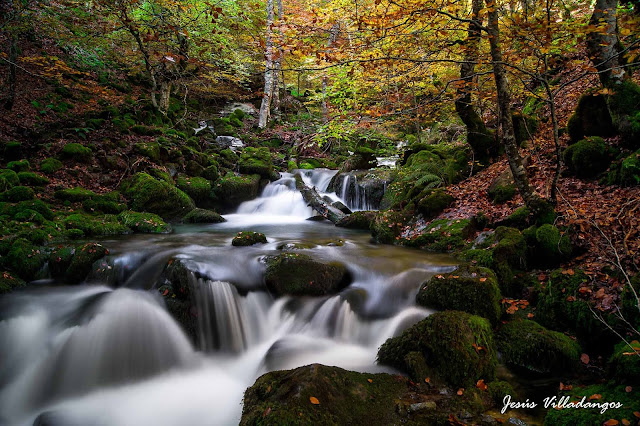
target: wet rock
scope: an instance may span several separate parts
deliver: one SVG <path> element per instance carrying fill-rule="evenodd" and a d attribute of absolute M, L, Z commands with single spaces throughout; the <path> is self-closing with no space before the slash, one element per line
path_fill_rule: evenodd
<path fill-rule="evenodd" d="M 92 265 L 98 260 L 102 258 L 109 253 L 105 247 L 97 243 L 88 243 L 76 248 L 75 253 L 67 270 L 65 276 L 66 280 L 71 283 L 78 283 L 84 280 L 92 270 Z"/>
<path fill-rule="evenodd" d="M 310 249 L 315 247 L 315 244 L 307 243 L 285 243 L 277 246 L 278 251 L 279 250 L 285 251 L 296 250 L 301 250 Z"/>
<path fill-rule="evenodd" d="M 8 293 L 18 288 L 25 286 L 26 284 L 24 281 L 14 276 L 8 271 L 0 271 L 0 294 Z"/>
<path fill-rule="evenodd" d="M 71 264 L 75 251 L 75 247 L 63 246 L 57 247 L 50 253 L 48 263 L 50 275 L 55 278 L 59 278 L 64 277 L 67 270 Z"/>
<path fill-rule="evenodd" d="M 352 212 L 345 204 L 339 201 L 334 201 L 336 202 L 331 203 L 331 205 L 341 211 L 346 214 L 351 214 Z"/>
<path fill-rule="evenodd" d="M 188 195 L 170 183 L 156 179 L 145 173 L 139 173 L 134 176 L 122 186 L 123 194 L 128 198 L 131 209 L 135 211 L 144 211 L 157 214 L 166 220 L 180 218 L 196 207 Z"/>
<path fill-rule="evenodd" d="M 221 223 L 226 221 L 222 216 L 215 212 L 211 210 L 196 208 L 185 215 L 183 219 L 183 223 Z"/>
<path fill-rule="evenodd" d="M 274 169 L 269 149 L 265 147 L 258 148 L 248 147 L 243 149 L 238 164 L 240 173 L 249 175 L 254 174 L 260 175 L 264 179 L 278 180 L 279 176 Z"/>
<path fill-rule="evenodd" d="M 241 139 L 231 136 L 218 136 L 216 139 L 216 143 L 223 148 L 229 148 L 233 150 L 244 147 L 244 143 Z"/>
<path fill-rule="evenodd" d="M 328 187 L 327 191 L 334 191 L 341 196 L 345 203 L 350 209 L 367 210 L 375 210 L 379 208 L 387 187 L 391 181 L 391 173 L 389 169 L 376 169 L 370 170 L 352 171 L 348 173 L 338 173 L 332 179 Z"/>
<path fill-rule="evenodd" d="M 266 236 L 262 233 L 250 231 L 241 231 L 233 238 L 232 243 L 233 246 L 251 246 L 257 244 L 266 244 L 267 240 Z"/>
<path fill-rule="evenodd" d="M 434 410 L 438 407 L 434 401 L 424 401 L 426 402 L 415 403 L 410 405 L 407 412 L 411 413 L 426 410 Z"/>
<path fill-rule="evenodd" d="M 348 228 L 353 229 L 358 229 L 369 230 L 377 214 L 377 212 L 373 211 L 361 211 L 357 212 L 354 212 L 349 215 L 338 222 L 336 226 Z"/>
<path fill-rule="evenodd" d="M 13 271 L 22 278 L 26 280 L 31 280 L 36 278 L 46 262 L 47 258 L 41 247 L 34 246 L 31 242 L 23 238 L 17 238 L 12 244 L 7 256 L 7 260 L 6 265 Z"/>
<path fill-rule="evenodd" d="M 314 215 L 316 216 L 312 216 L 306 219 L 308 221 L 317 222 L 321 222 L 327 220 L 324 216 L 318 215 Z"/>
<path fill-rule="evenodd" d="M 242 202 L 251 200 L 257 197 L 259 192 L 260 175 L 237 175 L 229 173 L 217 181 L 213 189 L 217 199 L 216 204 L 219 208 L 219 211 L 223 213 L 232 211 L 238 207 Z"/>
<path fill-rule="evenodd" d="M 337 293 L 351 283 L 352 276 L 343 264 L 335 262 L 327 264 L 318 262 L 306 255 L 290 253 L 284 253 L 277 256 L 270 256 L 264 259 L 267 265 L 265 282 L 270 291 L 277 295 L 306 296 L 320 296 Z"/>

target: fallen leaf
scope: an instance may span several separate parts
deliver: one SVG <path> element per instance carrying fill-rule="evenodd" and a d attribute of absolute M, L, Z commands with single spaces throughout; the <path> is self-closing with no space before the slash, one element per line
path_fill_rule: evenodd
<path fill-rule="evenodd" d="M 590 360 L 589 355 L 585 353 L 583 353 L 580 358 L 581 362 L 585 364 L 588 364 Z"/>
<path fill-rule="evenodd" d="M 629 420 L 623 418 L 621 421 L 622 424 L 626 426 L 630 426 L 631 425 L 630 421 L 627 421 Z"/>
<path fill-rule="evenodd" d="M 464 392 L 464 388 L 459 388 L 457 392 L 458 397 L 459 396 L 463 395 Z"/>
<path fill-rule="evenodd" d="M 309 398 L 311 403 L 315 405 L 319 405 L 320 404 L 319 400 L 315 397 L 313 397 L 313 396 Z"/>
<path fill-rule="evenodd" d="M 371 379 L 367 379 L 367 380 L 369 383 L 373 383 L 373 380 Z"/>
<path fill-rule="evenodd" d="M 428 376 L 426 379 L 425 377 L 425 382 L 428 383 L 430 383 L 430 379 Z"/>
<path fill-rule="evenodd" d="M 488 389 L 488 387 L 484 381 L 483 379 L 477 381 L 476 386 L 478 389 L 483 390 L 483 391 Z"/>
<path fill-rule="evenodd" d="M 614 426 L 619 424 L 620 423 L 616 420 L 614 419 L 610 419 L 603 423 L 604 426 Z"/>
<path fill-rule="evenodd" d="M 532 313 L 528 313 L 527 316 L 527 318 L 533 318 L 534 316 L 534 314 Z"/>
<path fill-rule="evenodd" d="M 640 418 L 640 412 L 636 411 L 632 414 L 638 418 Z"/>
<path fill-rule="evenodd" d="M 485 277 L 483 277 L 479 279 L 480 282 L 484 282 L 488 279 Z"/>
<path fill-rule="evenodd" d="M 597 400 L 602 398 L 602 395 L 600 394 L 594 394 L 589 397 L 589 400 Z"/>
<path fill-rule="evenodd" d="M 625 388 L 625 392 L 629 393 L 634 389 L 630 386 L 626 386 Z"/>

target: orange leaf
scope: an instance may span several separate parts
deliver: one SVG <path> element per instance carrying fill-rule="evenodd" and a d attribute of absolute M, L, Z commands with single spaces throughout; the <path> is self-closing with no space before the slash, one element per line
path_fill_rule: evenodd
<path fill-rule="evenodd" d="M 588 364 L 590 360 L 589 355 L 585 353 L 583 353 L 580 358 L 581 362 L 585 364 Z"/>
<path fill-rule="evenodd" d="M 315 405 L 319 405 L 320 404 L 319 400 L 315 397 L 313 397 L 313 396 L 309 398 L 311 403 Z"/>
<path fill-rule="evenodd" d="M 488 279 L 485 277 L 483 277 L 479 279 L 480 282 L 484 282 Z"/>
<path fill-rule="evenodd" d="M 374 381 L 371 379 L 367 379 L 368 382 L 371 383 Z"/>
<path fill-rule="evenodd" d="M 625 392 L 629 393 L 634 389 L 630 386 L 626 386 L 625 388 Z"/>
<path fill-rule="evenodd" d="M 640 412 L 636 411 L 632 414 L 638 418 L 640 418 Z"/>
<path fill-rule="evenodd" d="M 630 426 L 631 425 L 630 421 L 627 420 L 627 419 L 623 419 L 622 418 L 621 423 L 626 426 Z"/>
<path fill-rule="evenodd" d="M 459 396 L 463 395 L 464 392 L 464 388 L 459 388 L 457 392 L 458 397 Z"/>
<path fill-rule="evenodd" d="M 527 316 L 527 318 L 533 318 L 534 316 L 534 314 L 532 313 L 528 313 Z"/>
<path fill-rule="evenodd" d="M 616 420 L 614 419 L 610 419 L 603 423 L 604 426 L 614 426 L 619 424 L 620 423 Z"/>
<path fill-rule="evenodd" d="M 602 395 L 600 394 L 594 394 L 589 397 L 589 400 L 597 400 L 602 398 Z"/>
<path fill-rule="evenodd" d="M 479 380 L 478 380 L 476 384 L 476 387 L 481 390 L 487 390 L 488 388 L 488 387 L 485 383 L 483 379 Z"/>
<path fill-rule="evenodd" d="M 428 383 L 430 383 L 430 379 L 428 376 L 426 379 L 425 377 L 425 382 Z"/>

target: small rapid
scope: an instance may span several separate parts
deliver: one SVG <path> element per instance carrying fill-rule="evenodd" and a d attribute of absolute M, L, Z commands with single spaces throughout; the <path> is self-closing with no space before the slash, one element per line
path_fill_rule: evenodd
<path fill-rule="evenodd" d="M 181 225 L 170 235 L 135 235 L 102 240 L 112 254 L 81 286 L 38 286 L 0 298 L 0 425 L 87 425 L 114 426 L 147 424 L 162 425 L 234 425 L 240 420 L 242 393 L 263 373 L 278 369 L 289 369 L 316 362 L 364 372 L 389 371 L 375 364 L 378 347 L 386 340 L 432 313 L 415 305 L 415 296 L 421 283 L 435 274 L 453 271 L 455 263 L 448 257 L 398 247 L 373 245 L 367 232 L 338 228 L 327 222 L 306 221 L 313 213 L 295 189 L 293 175 L 283 174 L 282 178 L 266 186 L 260 198 L 243 203 L 235 214 L 226 215 L 227 222 L 209 225 Z M 262 258 L 292 249 L 323 262 L 342 261 L 353 277 L 353 283 L 338 294 L 322 297 L 273 297 L 264 285 L 265 265 Z M 169 264 L 180 261 L 191 290 L 190 303 L 164 299 L 160 290 L 165 283 Z M 269 242 L 249 247 L 233 247 L 230 243 L 236 232 L 246 230 L 265 232 Z M 324 195 L 336 171 L 302 171 L 304 181 Z M 180 316 L 195 318 L 196 334 L 191 337 Z M 174 311 L 175 305 L 187 307 L 182 311 Z"/>

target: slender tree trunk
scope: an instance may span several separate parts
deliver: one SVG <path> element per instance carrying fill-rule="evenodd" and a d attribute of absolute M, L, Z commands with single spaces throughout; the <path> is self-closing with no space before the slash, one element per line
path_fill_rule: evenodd
<path fill-rule="evenodd" d="M 272 28 L 274 23 L 274 0 L 267 0 L 267 11 L 266 34 L 265 65 L 265 83 L 263 97 L 259 114 L 259 122 L 258 127 L 262 129 L 266 127 L 269 121 L 273 90 L 275 74 L 273 56 L 274 58 L 274 52 Z"/>
<path fill-rule="evenodd" d="M 599 72 L 600 79 L 603 86 L 608 87 L 623 80 L 625 76 L 624 62 L 621 53 L 621 47 L 618 37 L 617 12 L 618 0 L 596 0 L 593 13 L 590 20 L 590 25 L 595 25 L 606 24 L 606 32 L 592 32 L 587 35 L 587 45 L 588 53 L 596 68 Z"/>
<path fill-rule="evenodd" d="M 486 127 L 482 119 L 473 107 L 471 89 L 475 75 L 475 69 L 479 54 L 479 44 L 481 36 L 481 31 L 480 12 L 483 6 L 483 0 L 473 0 L 472 7 L 472 22 L 469 23 L 468 34 L 465 46 L 464 60 L 460 68 L 461 85 L 457 91 L 457 97 L 455 103 L 456 112 L 465 125 L 467 132 L 467 141 L 474 151 L 475 155 L 479 158 L 485 159 L 494 154 L 497 148 L 494 136 Z"/>
<path fill-rule="evenodd" d="M 328 78 L 325 71 L 322 80 L 322 102 L 323 120 L 326 124 L 329 120 L 329 116 L 327 98 L 327 92 Z M 339 33 L 339 29 L 340 27 L 339 23 L 335 23 L 329 31 L 329 40 L 328 38 L 327 48 L 331 49 L 336 40 Z"/>
<path fill-rule="evenodd" d="M 280 97 L 281 93 L 280 86 L 284 84 L 284 77 L 282 73 L 282 61 L 284 52 L 281 46 L 279 44 L 277 57 L 274 62 L 274 81 L 272 87 L 273 92 L 274 116 L 275 121 L 279 121 L 281 117 L 281 99 Z M 283 16 L 283 7 L 282 0 L 277 0 L 278 16 L 278 20 L 282 22 Z M 283 34 L 279 30 L 280 41 L 282 41 Z"/>
<path fill-rule="evenodd" d="M 487 0 L 487 7 L 489 10 L 488 31 L 493 68 L 498 100 L 498 106 L 502 131 L 502 145 L 504 146 L 514 180 L 517 187 L 527 206 L 535 212 L 537 209 L 536 202 L 539 198 L 534 193 L 529 181 L 518 147 L 515 137 L 511 109 L 511 96 L 500 43 L 498 8 L 495 0 Z"/>
<path fill-rule="evenodd" d="M 172 85 L 170 81 L 162 81 L 160 85 L 160 101 L 158 104 L 158 109 L 163 115 L 167 115 L 169 109 L 170 103 L 170 97 Z"/>
<path fill-rule="evenodd" d="M 12 109 L 15 102 L 16 88 L 16 65 L 18 58 L 18 37 L 15 33 L 12 38 L 9 53 L 9 66 L 8 87 L 7 98 L 4 105 L 5 109 L 10 110 Z"/>

